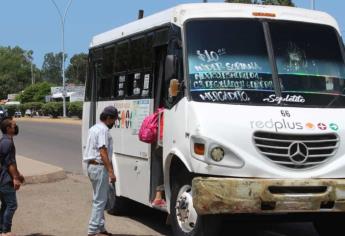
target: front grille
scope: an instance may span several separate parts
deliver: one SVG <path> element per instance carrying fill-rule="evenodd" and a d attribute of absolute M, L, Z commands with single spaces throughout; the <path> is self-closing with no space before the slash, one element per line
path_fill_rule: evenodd
<path fill-rule="evenodd" d="M 266 132 L 259 131 L 261 132 L 255 132 L 253 137 L 255 145 L 260 152 L 262 154 L 268 158 L 276 164 L 291 168 L 300 169 L 308 168 L 325 163 L 330 158 L 335 155 L 339 145 L 339 137 L 335 134 L 325 134 L 307 135 L 285 134 Z"/>

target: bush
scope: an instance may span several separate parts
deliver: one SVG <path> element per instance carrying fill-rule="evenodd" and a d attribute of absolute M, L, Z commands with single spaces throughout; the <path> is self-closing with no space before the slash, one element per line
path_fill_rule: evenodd
<path fill-rule="evenodd" d="M 15 113 L 18 109 L 19 111 L 19 105 L 5 105 L 5 109 L 7 110 L 8 116 L 14 116 Z"/>
<path fill-rule="evenodd" d="M 61 102 L 50 102 L 45 104 L 44 104 L 42 108 L 42 112 L 46 115 L 52 116 L 53 118 L 57 118 L 58 116 L 62 116 L 63 114 L 63 103 Z M 68 107 L 68 104 L 66 104 L 66 107 Z"/>
<path fill-rule="evenodd" d="M 37 83 L 29 86 L 18 96 L 18 100 L 22 103 L 37 102 L 44 102 L 45 100 L 45 96 L 50 94 L 51 88 L 50 90 L 51 85 L 50 84 L 46 82 L 41 82 L 43 83 Z"/>
<path fill-rule="evenodd" d="M 82 118 L 83 108 L 83 102 L 70 102 L 68 108 L 68 112 L 69 116 L 76 116 L 80 118 L 80 119 Z"/>

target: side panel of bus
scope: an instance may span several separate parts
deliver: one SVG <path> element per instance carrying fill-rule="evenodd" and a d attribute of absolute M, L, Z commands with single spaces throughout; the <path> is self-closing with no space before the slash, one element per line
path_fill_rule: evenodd
<path fill-rule="evenodd" d="M 112 159 L 117 178 L 116 189 L 117 187 L 117 195 L 127 197 L 144 204 L 149 204 L 150 168 L 150 145 L 139 141 L 138 134 L 140 126 L 144 118 L 152 112 L 153 100 L 149 99 L 142 99 L 138 100 L 126 100 L 106 102 L 98 102 L 97 111 L 97 118 L 99 115 L 106 106 L 113 105 L 119 110 L 119 118 L 111 132 L 113 139 L 114 154 Z"/>

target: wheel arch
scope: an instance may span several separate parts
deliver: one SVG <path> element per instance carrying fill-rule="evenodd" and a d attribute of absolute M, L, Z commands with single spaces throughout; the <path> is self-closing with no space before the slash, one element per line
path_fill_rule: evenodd
<path fill-rule="evenodd" d="M 168 206 L 170 205 L 171 194 L 172 186 L 172 180 L 177 176 L 181 176 L 185 174 L 190 174 L 192 173 L 192 169 L 191 167 L 182 154 L 176 151 L 172 151 L 174 152 L 170 152 L 164 162 L 164 175 L 165 191 L 166 199 Z M 170 211 L 169 207 L 168 210 L 169 211 Z"/>

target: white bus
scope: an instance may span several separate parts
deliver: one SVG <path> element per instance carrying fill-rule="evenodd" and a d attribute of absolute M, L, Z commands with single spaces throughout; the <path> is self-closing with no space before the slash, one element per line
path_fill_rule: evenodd
<path fill-rule="evenodd" d="M 114 29 L 93 37 L 89 53 L 90 70 L 86 85 L 86 93 L 83 115 L 83 147 L 86 140 L 88 128 L 96 122 L 104 106 L 113 105 L 119 110 L 119 120 L 111 131 L 114 139 L 114 151 L 112 159 L 117 177 L 116 188 L 117 199 L 114 210 L 119 213 L 128 199 L 150 206 L 162 172 L 164 177 L 164 184 L 167 207 L 162 209 L 170 214 L 174 235 L 216 235 L 221 219 L 218 215 L 269 214 L 297 214 L 314 221 L 321 235 L 328 235 L 327 230 L 342 226 L 339 218 L 345 210 L 345 95 L 345 59 L 343 42 L 336 21 L 326 13 L 290 7 L 218 3 L 202 3 L 181 5 Z M 138 131 L 144 118 L 160 107 L 164 107 L 163 139 L 152 145 L 140 142 L 138 138 Z"/>

